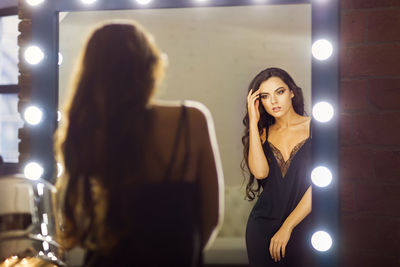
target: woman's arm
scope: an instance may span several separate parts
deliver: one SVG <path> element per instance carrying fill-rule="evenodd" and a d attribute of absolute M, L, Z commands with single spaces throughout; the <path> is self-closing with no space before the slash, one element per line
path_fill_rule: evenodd
<path fill-rule="evenodd" d="M 310 185 L 309 187 L 305 193 L 296 207 L 290 214 L 286 219 L 282 225 L 281 228 L 283 227 L 291 230 L 289 231 L 291 231 L 312 211 L 312 189 Z"/>
<path fill-rule="evenodd" d="M 258 179 L 263 179 L 267 177 L 269 172 L 269 166 L 265 155 L 262 146 L 262 141 L 258 129 L 258 122 L 260 118 L 259 107 L 260 103 L 259 98 L 259 90 L 256 91 L 250 90 L 247 97 L 247 101 L 249 121 L 249 141 L 248 164 L 249 168 L 254 177 Z M 266 141 L 265 132 L 264 133 L 264 142 Z"/>
<path fill-rule="evenodd" d="M 259 179 L 263 179 L 267 177 L 269 173 L 269 166 L 264 152 L 262 146 L 262 141 L 260 135 L 258 131 L 258 127 L 256 123 L 250 123 L 249 128 L 249 145 L 248 164 L 251 172 L 255 178 Z"/>
<path fill-rule="evenodd" d="M 212 243 L 217 235 L 222 225 L 224 210 L 224 181 L 222 167 L 215 131 L 214 125 L 211 114 L 205 106 L 200 103 L 192 101 L 184 101 L 189 105 L 196 108 L 191 110 L 193 119 L 192 122 L 196 123 L 196 137 L 198 137 L 198 149 L 199 153 L 197 170 L 198 168 L 197 176 L 200 186 L 200 191 L 202 214 L 202 233 L 203 249 L 209 247 Z"/>
<path fill-rule="evenodd" d="M 270 253 L 272 257 L 275 261 L 279 261 L 281 258 L 281 251 L 282 253 L 282 257 L 286 256 L 285 255 L 285 249 L 288 242 L 291 234 L 294 228 L 311 212 L 312 208 L 312 188 L 310 185 L 297 205 L 295 209 L 291 212 L 275 235 L 271 238 L 270 247 Z"/>

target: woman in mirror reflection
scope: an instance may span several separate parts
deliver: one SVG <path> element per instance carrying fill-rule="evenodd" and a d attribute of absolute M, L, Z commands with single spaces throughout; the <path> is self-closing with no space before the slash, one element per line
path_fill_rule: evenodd
<path fill-rule="evenodd" d="M 223 177 L 215 132 L 210 112 L 201 104 L 193 101 L 175 102 L 158 102 L 152 99 L 154 90 L 160 82 L 164 71 L 164 60 L 154 42 L 154 38 L 135 22 L 113 21 L 96 28 L 89 38 L 83 52 L 71 95 L 66 107 L 67 119 L 58 131 L 58 153 L 65 167 L 65 175 L 58 180 L 60 206 L 64 229 L 60 236 L 61 243 L 68 249 L 79 245 L 87 250 L 84 266 L 196 266 L 201 264 L 202 250 L 215 236 L 221 223 L 223 211 Z"/>
<path fill-rule="evenodd" d="M 311 182 L 309 178 L 311 159 L 311 117 L 305 116 L 302 90 L 295 83 L 287 72 L 278 68 L 269 68 L 260 72 L 251 82 L 248 90 L 247 101 L 247 114 L 243 120 L 245 131 L 242 141 L 244 146 L 244 159 L 242 168 L 249 170 L 249 177 L 246 189 L 246 195 L 249 200 L 258 199 L 249 216 L 246 229 L 246 244 L 250 266 L 312 266 L 307 239 L 307 228 L 310 223 L 311 201 Z"/>

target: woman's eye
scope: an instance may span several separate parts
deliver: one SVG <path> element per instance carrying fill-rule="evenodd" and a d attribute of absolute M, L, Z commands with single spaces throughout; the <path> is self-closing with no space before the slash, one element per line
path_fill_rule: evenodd
<path fill-rule="evenodd" d="M 278 95 L 279 93 L 280 95 L 284 93 L 285 91 L 286 90 L 282 90 L 278 91 Z"/>
<path fill-rule="evenodd" d="M 260 95 L 260 98 L 263 99 L 267 99 L 268 97 L 268 95 Z"/>

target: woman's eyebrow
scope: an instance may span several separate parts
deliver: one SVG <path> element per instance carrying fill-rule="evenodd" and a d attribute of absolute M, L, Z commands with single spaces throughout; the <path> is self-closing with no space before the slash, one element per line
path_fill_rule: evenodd
<path fill-rule="evenodd" d="M 275 92 L 281 89 L 286 89 L 282 86 L 278 88 L 273 91 Z M 270 94 L 268 92 L 261 92 L 260 95 Z"/>

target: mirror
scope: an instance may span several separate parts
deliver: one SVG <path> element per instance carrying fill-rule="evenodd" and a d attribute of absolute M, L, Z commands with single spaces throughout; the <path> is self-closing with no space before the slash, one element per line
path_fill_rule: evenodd
<path fill-rule="evenodd" d="M 90 32 L 96 24 L 113 19 L 132 19 L 137 21 L 153 34 L 159 47 L 168 57 L 169 64 L 164 82 L 155 95 L 156 98 L 168 100 L 180 100 L 187 99 L 200 101 L 210 109 L 214 119 L 227 185 L 240 185 L 243 179 L 239 165 L 242 158 L 242 147 L 241 140 L 243 129 L 242 121 L 246 108 L 245 104 L 248 86 L 252 78 L 262 69 L 273 66 L 280 67 L 288 71 L 303 90 L 307 114 L 310 114 L 311 94 L 311 4 L 285 5 L 222 7 L 109 11 L 72 12 L 60 14 L 59 39 L 59 50 L 64 58 L 59 68 L 59 107 L 63 106 L 75 64 Z"/>
<path fill-rule="evenodd" d="M 289 72 L 296 82 L 303 90 L 306 114 L 311 115 L 311 4 L 298 4 L 296 5 L 275 5 L 208 7 L 103 11 L 67 12 L 60 13 L 59 36 L 59 50 L 62 55 L 63 60 L 59 68 L 59 107 L 63 106 L 73 72 L 74 67 L 88 35 L 95 25 L 111 19 L 134 19 L 153 34 L 159 47 L 168 57 L 169 64 L 164 82 L 157 92 L 155 98 L 166 100 L 182 100 L 187 99 L 200 101 L 208 107 L 213 115 L 224 171 L 226 191 L 225 221 L 219 237 L 225 238 L 225 246 L 217 244 L 215 248 L 206 254 L 206 262 L 219 263 L 245 263 L 247 259 L 244 237 L 247 219 L 252 205 L 244 201 L 244 191 L 240 189 L 243 182 L 243 175 L 239 165 L 243 156 L 241 139 L 244 128 L 242 122 L 246 109 L 247 88 L 252 78 L 259 72 L 268 67 L 280 67 Z M 234 251 L 236 244 L 239 244 L 240 250 Z"/>

